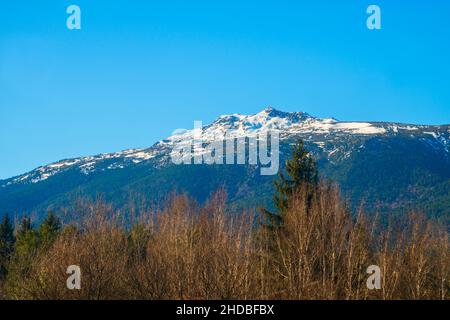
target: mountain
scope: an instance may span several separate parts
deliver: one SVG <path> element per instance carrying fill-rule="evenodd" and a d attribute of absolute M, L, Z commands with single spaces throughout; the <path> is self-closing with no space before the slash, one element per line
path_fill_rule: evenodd
<path fill-rule="evenodd" d="M 432 215 L 450 215 L 450 125 L 433 126 L 380 122 L 347 122 L 334 119 L 320 119 L 303 112 L 283 112 L 269 107 L 254 115 L 223 115 L 207 126 L 190 130 L 178 130 L 176 134 L 156 143 L 149 148 L 125 150 L 120 152 L 63 160 L 41 167 L 19 176 L 0 181 L 0 213 L 19 214 L 25 212 L 35 212 L 40 214 L 51 208 L 55 209 L 68 204 L 79 196 L 94 196 L 99 194 L 119 207 L 137 199 L 144 200 L 149 203 L 160 203 L 171 191 L 186 192 L 201 202 L 208 198 L 212 192 L 220 188 L 226 188 L 231 205 L 247 207 L 270 203 L 273 190 L 272 184 L 274 177 L 261 175 L 260 164 L 226 165 L 175 165 L 171 157 L 175 147 L 189 144 L 193 137 L 201 133 L 205 147 L 226 131 L 234 138 L 260 134 L 272 129 L 280 130 L 280 164 L 284 163 L 290 152 L 291 145 L 300 137 L 317 160 L 322 174 L 340 184 L 344 194 L 355 207 L 362 201 L 369 210 L 401 212 L 410 208 L 418 208 Z"/>

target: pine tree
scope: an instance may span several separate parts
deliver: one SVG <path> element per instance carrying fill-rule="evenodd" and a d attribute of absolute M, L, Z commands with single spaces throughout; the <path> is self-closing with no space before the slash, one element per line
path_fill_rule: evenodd
<path fill-rule="evenodd" d="M 49 211 L 47 216 L 42 223 L 39 228 L 39 236 L 42 243 L 42 244 L 47 245 L 51 244 L 55 240 L 61 229 L 61 223 L 57 216 L 51 211 Z"/>
<path fill-rule="evenodd" d="M 24 237 L 25 235 L 26 234 L 33 229 L 33 226 L 29 217 L 25 216 L 24 216 L 18 228 L 17 235 L 17 237 L 18 239 Z"/>
<path fill-rule="evenodd" d="M 21 221 L 16 230 L 16 239 L 13 253 L 10 260 L 7 277 L 5 282 L 6 290 L 8 291 L 13 290 L 14 285 L 27 277 L 33 262 L 36 260 L 36 256 L 39 250 L 40 244 L 39 234 L 34 227 L 29 217 L 24 216 Z"/>
<path fill-rule="evenodd" d="M 310 199 L 317 188 L 318 180 L 318 172 L 316 162 L 306 149 L 303 141 L 299 140 L 293 148 L 291 158 L 286 161 L 285 174 L 280 170 L 278 180 L 274 182 L 276 191 L 274 197 L 274 204 L 276 208 L 276 212 L 272 212 L 266 209 L 263 209 L 263 213 L 265 218 L 264 225 L 272 229 L 283 225 L 283 214 L 287 209 L 294 193 L 302 186 L 307 188 Z"/>
<path fill-rule="evenodd" d="M 0 279 L 2 279 L 6 276 L 8 263 L 9 263 L 14 247 L 15 240 L 14 233 L 14 229 L 12 224 L 8 215 L 5 215 L 0 226 Z"/>
<path fill-rule="evenodd" d="M 14 255 L 18 257 L 36 253 L 40 243 L 38 234 L 33 225 L 30 218 L 26 216 L 24 216 L 19 226 L 16 234 L 16 238 L 15 253 Z"/>

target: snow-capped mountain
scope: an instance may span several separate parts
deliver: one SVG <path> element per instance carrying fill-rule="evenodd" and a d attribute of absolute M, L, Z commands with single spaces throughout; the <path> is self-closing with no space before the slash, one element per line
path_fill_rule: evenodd
<path fill-rule="evenodd" d="M 280 132 L 282 158 L 289 154 L 289 143 L 298 138 L 303 139 L 317 159 L 326 175 L 334 178 L 344 184 L 344 189 L 349 190 L 353 187 L 346 185 L 346 179 L 353 174 L 349 167 L 357 158 L 381 148 L 378 152 L 388 161 L 390 156 L 387 151 L 395 152 L 406 148 L 410 153 L 421 152 L 417 157 L 426 161 L 435 161 L 439 171 L 437 175 L 446 193 L 450 169 L 450 125 L 433 126 L 378 122 L 353 122 L 339 121 L 333 118 L 320 119 L 303 112 L 284 112 L 269 107 L 256 114 L 252 115 L 233 114 L 221 116 L 209 125 L 189 130 L 176 130 L 174 134 L 148 148 L 124 150 L 120 152 L 62 160 L 36 169 L 19 176 L 0 181 L 0 211 L 41 210 L 60 201 L 69 193 L 81 190 L 81 193 L 105 193 L 117 196 L 117 191 L 134 192 L 133 186 L 139 186 L 139 193 L 152 193 L 151 188 L 162 189 L 152 183 L 142 183 L 150 176 L 164 176 L 164 172 L 185 171 L 187 175 L 194 174 L 196 165 L 188 169 L 184 166 L 174 167 L 170 157 L 173 147 L 185 144 L 189 144 L 199 130 L 205 145 L 222 138 L 227 131 L 227 137 L 240 137 L 253 136 L 268 130 L 276 129 Z M 234 190 L 231 194 L 241 199 L 247 198 L 244 189 L 260 178 L 255 175 L 250 166 L 237 169 L 247 172 L 241 178 L 247 181 L 244 188 L 241 181 L 237 181 L 235 186 L 227 186 Z M 196 191 L 175 182 L 174 188 L 189 191 L 195 195 Z M 111 181 L 119 187 L 112 192 L 108 187 Z M 223 165 L 221 175 L 233 169 Z M 217 168 L 206 169 L 202 166 L 196 170 L 221 170 Z M 416 168 L 411 164 L 411 175 Z M 365 165 L 370 166 L 370 158 Z M 383 176 L 383 171 L 375 174 Z M 171 187 L 170 181 L 164 181 Z M 252 195 L 256 190 L 247 193 Z"/>
<path fill-rule="evenodd" d="M 270 107 L 254 115 L 243 115 L 237 114 L 221 116 L 211 124 L 202 128 L 202 136 L 205 143 L 209 143 L 219 137 L 223 137 L 225 132 L 233 132 L 235 137 L 244 136 L 251 136 L 267 130 L 275 129 L 280 130 L 280 139 L 287 139 L 298 136 L 319 146 L 330 157 L 336 154 L 340 149 L 327 150 L 326 146 L 327 142 L 340 138 L 366 137 L 381 135 L 395 135 L 406 134 L 426 141 L 437 148 L 441 148 L 448 153 L 450 146 L 450 131 L 449 126 L 423 126 L 392 123 L 348 122 L 339 121 L 333 118 L 325 119 L 320 119 L 303 112 L 282 112 Z M 0 186 L 3 188 L 13 184 L 39 183 L 55 175 L 70 169 L 77 169 L 81 174 L 88 175 L 97 171 L 118 170 L 146 161 L 159 159 L 159 165 L 166 163 L 170 160 L 170 152 L 176 144 L 190 143 L 194 137 L 194 129 L 182 131 L 157 143 L 152 147 L 144 149 L 132 149 L 114 153 L 63 160 L 41 167 L 19 176 L 3 181 Z"/>

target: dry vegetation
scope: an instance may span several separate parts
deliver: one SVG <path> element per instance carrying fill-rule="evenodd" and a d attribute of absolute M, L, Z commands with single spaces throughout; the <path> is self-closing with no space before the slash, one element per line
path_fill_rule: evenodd
<path fill-rule="evenodd" d="M 352 217 L 348 208 L 342 200 L 336 187 L 321 182 L 319 189 L 310 206 L 306 205 L 306 193 L 299 189 L 286 214 L 284 227 L 273 232 L 259 225 L 251 213 L 230 214 L 225 211 L 225 195 L 221 191 L 213 196 L 210 202 L 201 207 L 185 196 L 174 197 L 164 209 L 141 214 L 130 223 L 125 223 L 122 215 L 103 202 L 79 203 L 77 211 L 83 217 L 82 222 L 64 226 L 57 238 L 43 250 L 37 250 L 12 261 L 10 271 L 2 286 L 4 298 L 13 299 L 449 299 L 449 272 L 450 266 L 447 228 L 414 213 L 403 220 L 381 227 L 375 219 L 368 219 L 361 210 L 356 217 Z M 66 268 L 70 265 L 80 265 L 82 272 L 81 290 L 70 291 L 66 287 Z M 368 290 L 366 268 L 371 265 L 378 265 L 382 272 L 382 290 Z"/>

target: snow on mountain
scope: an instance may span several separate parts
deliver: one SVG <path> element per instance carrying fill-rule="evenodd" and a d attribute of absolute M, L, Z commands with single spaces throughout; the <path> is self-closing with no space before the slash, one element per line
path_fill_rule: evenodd
<path fill-rule="evenodd" d="M 333 118 L 320 119 L 303 112 L 285 112 L 269 107 L 254 115 L 248 115 L 234 114 L 221 116 L 212 123 L 201 128 L 186 130 L 179 130 L 173 135 L 164 140 L 158 142 L 150 148 L 142 149 L 132 149 L 119 152 L 59 161 L 36 169 L 23 175 L 8 179 L 0 182 L 0 187 L 5 187 L 16 184 L 37 183 L 48 179 L 61 172 L 74 169 L 85 175 L 89 175 L 95 172 L 109 170 L 118 170 L 133 165 L 148 161 L 155 161 L 155 166 L 167 163 L 171 151 L 176 144 L 190 144 L 195 134 L 201 133 L 203 141 L 207 143 L 222 138 L 227 131 L 228 137 L 253 136 L 262 132 L 273 129 L 280 130 L 280 139 L 287 139 L 293 136 L 299 136 L 303 139 L 314 143 L 326 153 L 330 159 L 340 153 L 347 157 L 351 152 L 343 147 L 333 147 L 327 150 L 325 146 L 327 141 L 339 139 L 347 139 L 353 137 L 366 137 L 390 134 L 398 135 L 403 133 L 427 135 L 443 146 L 448 153 L 450 145 L 448 125 L 443 128 L 431 126 L 416 126 L 392 123 L 348 122 L 339 121 Z"/>
<path fill-rule="evenodd" d="M 45 180 L 61 172 L 65 171 L 77 166 L 82 174 L 89 175 L 97 170 L 96 165 L 101 162 L 106 161 L 113 161 L 107 168 L 109 170 L 124 168 L 125 165 L 133 164 L 137 164 L 143 161 L 148 160 L 154 157 L 154 151 L 150 149 L 132 149 L 119 152 L 92 156 L 60 161 L 49 165 L 40 167 L 30 172 L 23 175 L 6 180 L 8 182 L 0 186 L 3 187 L 20 183 L 37 183 Z"/>
<path fill-rule="evenodd" d="M 211 124 L 202 128 L 202 138 L 206 141 L 211 141 L 219 137 L 223 137 L 225 132 L 229 132 L 229 137 L 246 136 L 252 136 L 266 131 L 275 129 L 280 131 L 281 138 L 285 138 L 290 135 L 295 134 L 305 134 L 309 133 L 322 135 L 335 133 L 369 135 L 382 134 L 386 133 L 386 129 L 380 126 L 364 122 L 340 122 L 333 118 L 325 119 L 321 119 L 313 117 L 306 113 L 300 112 L 283 112 L 269 107 L 254 115 L 245 115 L 237 114 L 221 116 Z M 195 133 L 195 130 L 185 130 L 178 134 L 172 136 L 163 141 L 165 144 L 181 143 L 193 138 Z"/>

